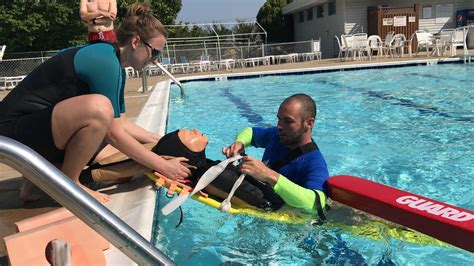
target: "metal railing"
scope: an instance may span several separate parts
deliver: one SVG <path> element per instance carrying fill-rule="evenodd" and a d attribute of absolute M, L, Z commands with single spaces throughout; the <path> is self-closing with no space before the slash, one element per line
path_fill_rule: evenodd
<path fill-rule="evenodd" d="M 69 210 L 84 222 L 139 265 L 154 265 L 158 264 L 167 265 L 174 265 L 174 262 L 145 239 L 133 229 L 114 214 L 81 189 L 59 170 L 30 148 L 16 141 L 0 135 L 0 163 L 5 163 L 21 173 L 33 183 L 63 206 Z"/>

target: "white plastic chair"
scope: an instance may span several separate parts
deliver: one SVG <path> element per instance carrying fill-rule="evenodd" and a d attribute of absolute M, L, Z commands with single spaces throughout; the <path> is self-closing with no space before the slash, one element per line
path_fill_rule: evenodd
<path fill-rule="evenodd" d="M 451 52 L 452 57 L 453 55 L 453 48 L 452 46 L 454 41 L 455 31 L 454 29 L 442 29 L 440 33 L 438 46 L 441 46 L 439 47 L 434 47 L 438 49 L 438 53 L 442 54 L 443 55 L 448 50 L 452 51 Z"/>
<path fill-rule="evenodd" d="M 465 44 L 465 37 L 466 39 L 468 33 L 469 27 L 460 27 L 462 28 L 457 28 L 453 31 L 451 43 L 448 43 L 444 46 L 447 48 L 451 51 L 451 57 L 455 56 L 457 47 L 464 47 L 464 49 L 466 49 Z"/>
<path fill-rule="evenodd" d="M 403 57 L 406 38 L 404 34 L 395 34 L 392 39 L 389 49 L 390 52 L 392 57 L 395 54 L 401 57 Z"/>
<path fill-rule="evenodd" d="M 344 46 L 346 50 L 345 53 L 345 59 L 347 62 L 348 57 L 352 55 L 356 56 L 355 55 L 355 49 L 353 45 L 353 39 L 354 39 L 353 35 L 341 35 L 341 42 Z"/>
<path fill-rule="evenodd" d="M 339 38 L 336 34 L 334 37 L 336 38 L 338 44 L 339 50 L 338 58 L 341 60 L 342 60 L 342 57 L 346 55 L 347 51 L 347 47 L 345 45 Z"/>
<path fill-rule="evenodd" d="M 416 31 L 415 34 L 417 41 L 416 56 L 420 50 L 424 48 L 428 57 L 429 51 L 429 50 L 434 48 L 434 39 L 433 34 L 429 33 L 425 31 L 419 30 L 420 31 Z"/>
<path fill-rule="evenodd" d="M 317 40 L 313 40 L 312 45 L 312 53 L 317 60 L 321 60 L 321 39 Z"/>
<path fill-rule="evenodd" d="M 312 40 L 311 45 L 311 52 L 300 53 L 299 56 L 300 57 L 302 61 L 310 61 L 315 59 L 317 60 L 321 60 L 320 42 L 320 38 L 319 40 Z"/>
<path fill-rule="evenodd" d="M 367 34 L 368 33 L 358 33 L 353 35 L 352 46 L 354 47 L 352 47 L 354 51 L 354 56 L 358 56 L 360 59 L 366 52 L 369 59 L 370 61 L 371 59 L 370 48 L 368 39 Z"/>
<path fill-rule="evenodd" d="M 134 71 L 136 70 L 132 67 L 126 67 L 125 70 L 126 76 L 127 78 L 131 78 L 138 77 L 139 76 L 138 71 Z"/>
<path fill-rule="evenodd" d="M 413 46 L 413 41 L 416 35 L 416 32 L 413 32 L 410 37 L 410 39 L 406 40 L 404 45 L 408 50 L 409 57 L 412 57 L 412 53 L 413 49 L 412 44 Z"/>
<path fill-rule="evenodd" d="M 382 40 L 382 50 L 385 51 L 385 55 L 388 55 L 389 53 L 390 48 L 394 34 L 395 34 L 394 31 L 390 31 L 386 33 L 385 39 Z"/>
<path fill-rule="evenodd" d="M 383 44 L 381 39 L 380 36 L 376 35 L 372 35 L 368 37 L 368 40 L 370 51 L 371 56 L 375 50 L 377 53 L 377 57 L 378 57 L 383 54 L 382 50 Z"/>

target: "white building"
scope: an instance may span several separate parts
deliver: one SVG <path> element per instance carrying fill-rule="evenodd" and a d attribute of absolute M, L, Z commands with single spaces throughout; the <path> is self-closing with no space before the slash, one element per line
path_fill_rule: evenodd
<path fill-rule="evenodd" d="M 324 58 L 337 57 L 338 49 L 337 41 L 335 40 L 334 35 L 349 34 L 364 32 L 368 32 L 368 7 L 378 6 L 389 7 L 412 7 L 419 4 L 417 17 L 418 29 L 424 29 L 432 33 L 437 33 L 444 28 L 452 28 L 456 27 L 456 12 L 459 10 L 470 9 L 474 9 L 474 0 L 434 0 L 430 1 L 416 0 L 399 0 L 395 1 L 385 0 L 294 0 L 283 8 L 283 15 L 292 15 L 294 23 L 294 41 L 302 41 L 321 38 L 321 50 Z M 409 24 L 412 21 L 408 19 L 407 20 Z"/>

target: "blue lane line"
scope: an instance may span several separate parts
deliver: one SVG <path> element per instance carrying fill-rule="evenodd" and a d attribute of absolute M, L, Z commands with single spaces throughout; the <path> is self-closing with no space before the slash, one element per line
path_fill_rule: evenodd
<path fill-rule="evenodd" d="M 370 91 L 366 91 L 368 92 L 363 92 L 363 94 L 371 97 L 378 98 L 384 100 L 392 100 L 397 102 L 392 103 L 393 105 L 397 105 L 410 107 L 415 109 L 422 114 L 429 114 L 447 118 L 453 119 L 457 121 L 466 122 L 474 122 L 474 118 L 454 116 L 446 112 L 438 110 L 438 108 L 421 105 L 407 99 L 402 99 L 394 97 L 387 93 Z"/>
<path fill-rule="evenodd" d="M 332 82 L 325 80 L 319 80 L 319 82 L 325 84 L 333 86 L 339 88 L 344 88 L 344 89 L 360 91 L 364 95 L 375 98 L 392 101 L 391 105 L 398 105 L 413 108 L 419 112 L 423 115 L 433 115 L 451 119 L 462 122 L 474 122 L 474 117 L 469 117 L 457 116 L 449 114 L 448 112 L 442 111 L 437 108 L 419 104 L 412 101 L 408 99 L 398 98 L 389 94 L 385 92 L 376 92 L 366 88 L 357 88 L 344 85 L 340 84 L 336 82 Z"/>
<path fill-rule="evenodd" d="M 408 75 L 423 77 L 427 78 L 431 80 L 435 80 L 435 81 L 439 82 L 442 80 L 447 81 L 451 81 L 452 83 L 452 80 L 447 77 L 443 77 L 432 74 L 427 74 L 415 73 L 411 73 Z M 473 82 L 470 80 L 462 79 L 464 80 L 456 80 L 456 82 L 463 83 L 467 83 L 471 84 Z"/>
<path fill-rule="evenodd" d="M 252 109 L 249 104 L 248 104 L 240 98 L 237 96 L 231 93 L 229 88 L 224 88 L 220 94 L 226 97 L 233 103 L 234 103 L 238 110 L 240 115 L 243 117 L 247 118 L 247 119 L 253 126 L 260 127 L 271 127 L 275 126 L 265 123 L 263 117 Z"/>

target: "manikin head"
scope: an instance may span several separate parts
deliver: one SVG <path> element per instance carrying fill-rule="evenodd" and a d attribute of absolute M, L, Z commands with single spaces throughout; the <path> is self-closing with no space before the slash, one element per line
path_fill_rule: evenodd
<path fill-rule="evenodd" d="M 194 152 L 199 152 L 204 151 L 208 143 L 208 139 L 206 135 L 201 132 L 197 129 L 193 128 L 195 129 L 189 130 L 191 129 L 179 129 L 178 134 L 179 138 L 184 145 L 189 149 Z"/>
<path fill-rule="evenodd" d="M 312 129 L 314 126 L 316 115 L 316 105 L 312 98 L 305 94 L 295 94 L 285 99 L 279 108 L 277 116 L 278 118 L 278 129 L 279 131 L 280 143 L 290 148 L 295 148 L 305 144 L 311 141 Z"/>
<path fill-rule="evenodd" d="M 208 143 L 208 139 L 207 136 L 196 129 L 188 130 L 190 129 L 181 129 L 173 132 L 169 133 L 162 137 L 152 151 L 160 155 L 165 155 L 177 157 L 184 157 L 188 159 L 188 164 L 198 167 L 197 169 L 191 169 L 193 176 L 199 168 L 206 166 L 206 160 L 205 149 Z"/>

